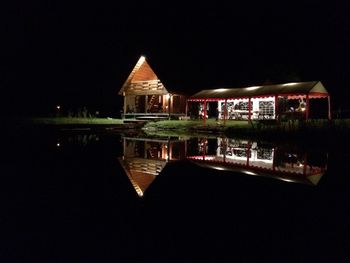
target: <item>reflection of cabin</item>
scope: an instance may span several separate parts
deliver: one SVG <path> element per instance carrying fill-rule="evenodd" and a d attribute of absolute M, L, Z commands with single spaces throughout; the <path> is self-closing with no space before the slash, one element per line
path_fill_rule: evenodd
<path fill-rule="evenodd" d="M 193 151 L 192 155 L 187 156 L 187 159 L 191 160 L 203 167 L 220 170 L 235 171 L 244 174 L 269 177 L 289 182 L 303 183 L 316 185 L 326 171 L 326 156 L 314 156 L 288 148 L 278 147 L 274 147 L 271 145 L 243 140 L 238 140 L 223 138 L 217 138 L 217 142 L 215 147 L 208 147 L 209 143 L 207 139 L 199 140 L 197 148 L 197 152 Z"/>
<path fill-rule="evenodd" d="M 327 91 L 320 81 L 307 82 L 290 83 L 274 85 L 256 86 L 243 88 L 227 89 L 213 89 L 203 90 L 190 97 L 188 101 L 194 103 L 199 103 L 198 108 L 199 110 L 198 115 L 205 120 L 204 116 L 210 116 L 209 111 L 216 111 L 215 114 L 219 119 L 246 120 L 273 119 L 298 119 L 321 118 L 326 118 L 331 119 L 330 97 Z"/>
<path fill-rule="evenodd" d="M 139 138 L 123 137 L 123 157 L 118 159 L 125 172 L 137 193 L 141 197 L 150 185 L 161 172 L 169 161 L 185 159 L 186 145 L 184 141 L 179 140 L 161 139 Z"/>
<path fill-rule="evenodd" d="M 145 57 L 141 56 L 127 79 L 120 90 L 118 94 L 124 96 L 123 117 L 125 118 L 129 117 L 144 118 L 169 118 L 173 116 L 177 117 L 185 115 L 186 107 L 186 99 L 184 96 L 168 91 L 147 62 Z"/>

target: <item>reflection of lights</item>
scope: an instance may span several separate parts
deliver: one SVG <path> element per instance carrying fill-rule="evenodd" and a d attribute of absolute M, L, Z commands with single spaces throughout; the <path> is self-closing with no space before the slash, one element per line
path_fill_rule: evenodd
<path fill-rule="evenodd" d="M 215 166 L 213 168 L 217 170 L 226 170 L 222 167 L 219 167 Z"/>
<path fill-rule="evenodd" d="M 60 147 L 60 143 L 57 143 L 56 146 L 59 147 Z"/>
<path fill-rule="evenodd" d="M 256 173 L 249 171 L 243 171 L 243 173 L 250 175 L 258 175 Z"/>
<path fill-rule="evenodd" d="M 55 107 L 59 110 L 60 109 L 60 105 L 58 105 Z"/>
<path fill-rule="evenodd" d="M 286 182 L 294 182 L 294 180 L 283 178 L 279 178 L 282 180 Z"/>
<path fill-rule="evenodd" d="M 305 111 L 305 108 L 301 108 L 302 111 Z"/>

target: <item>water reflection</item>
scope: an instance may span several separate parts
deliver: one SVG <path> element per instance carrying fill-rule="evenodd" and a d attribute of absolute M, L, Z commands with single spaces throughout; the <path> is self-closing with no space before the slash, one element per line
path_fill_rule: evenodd
<path fill-rule="evenodd" d="M 181 160 L 186 158 L 186 141 L 179 139 L 159 139 L 141 138 L 123 137 L 123 156 L 118 159 L 134 188 L 139 196 L 142 196 L 148 187 L 164 168 L 168 161 L 172 161 Z"/>
<path fill-rule="evenodd" d="M 189 160 L 194 163 L 205 168 L 212 169 L 237 172 L 241 174 L 269 177 L 287 182 L 301 183 L 312 185 L 317 185 L 327 168 L 327 154 L 318 152 L 307 151 L 300 148 L 295 145 L 267 143 L 258 141 L 234 139 L 230 138 L 193 138 L 189 139 L 177 138 L 156 138 L 123 137 L 123 156 L 118 159 L 125 172 L 137 193 L 141 198 L 150 185 L 169 162 L 183 160 Z"/>
<path fill-rule="evenodd" d="M 225 138 L 218 138 L 211 142 L 207 139 L 198 139 L 197 149 L 191 154 L 186 157 L 203 167 L 220 170 L 235 171 L 244 174 L 270 177 L 288 182 L 302 183 L 316 185 L 324 174 L 326 170 L 327 154 L 304 151 L 295 146 L 287 145 L 276 145 L 254 141 Z"/>
<path fill-rule="evenodd" d="M 57 139 L 56 146 L 57 147 L 61 147 L 64 145 L 71 145 L 86 146 L 90 145 L 95 142 L 99 141 L 99 136 L 95 134 L 75 134 L 73 135 L 65 136 L 61 136 Z"/>

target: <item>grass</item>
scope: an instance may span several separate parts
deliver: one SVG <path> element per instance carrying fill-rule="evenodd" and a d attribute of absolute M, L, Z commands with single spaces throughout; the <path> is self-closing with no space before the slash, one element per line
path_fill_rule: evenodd
<path fill-rule="evenodd" d="M 147 123 L 144 128 L 146 133 L 159 134 L 163 133 L 168 134 L 173 134 L 174 133 L 186 135 L 195 135 L 199 133 L 206 133 L 211 134 L 216 133 L 220 133 L 228 135 L 239 135 L 273 137 L 304 136 L 313 136 L 317 134 L 322 135 L 347 134 L 350 130 L 350 119 L 337 120 L 329 121 L 324 119 L 304 121 L 296 120 L 282 121 L 278 123 L 272 120 L 262 121 L 254 121 L 250 122 L 246 121 L 227 120 L 225 126 L 223 125 L 223 121 L 217 121 L 214 119 L 208 119 L 206 122 L 206 126 L 203 125 L 203 120 L 171 120 L 151 122 Z"/>
<path fill-rule="evenodd" d="M 274 121 L 254 121 L 250 122 L 246 121 L 227 120 L 225 127 L 223 121 L 217 121 L 214 119 L 208 119 L 205 127 L 202 120 L 173 120 L 151 121 L 146 123 L 143 130 L 148 134 L 155 135 L 173 136 L 177 135 L 190 136 L 194 136 L 200 133 L 211 134 L 242 135 L 253 136 L 278 137 L 298 136 L 302 135 L 313 136 L 321 133 L 324 137 L 342 134 L 347 136 L 350 131 L 350 119 L 339 119 L 330 121 L 326 120 L 310 120 L 306 122 L 297 120 L 291 121 L 282 121 L 278 123 Z M 101 118 L 76 118 L 60 117 L 58 118 L 38 118 L 26 119 L 16 123 L 20 126 L 26 125 L 59 126 L 69 125 L 74 126 L 89 126 L 118 125 L 123 124 L 123 119 Z"/>
<path fill-rule="evenodd" d="M 145 128 L 164 129 L 180 129 L 199 128 L 203 128 L 203 120 L 166 120 L 162 121 L 148 122 L 145 126 Z M 248 128 L 251 125 L 246 121 L 232 121 L 228 120 L 226 123 L 226 127 Z M 223 121 L 217 121 L 214 119 L 208 119 L 206 122 L 206 127 L 210 129 L 211 128 L 220 128 L 224 127 L 224 125 Z"/>
<path fill-rule="evenodd" d="M 34 118 L 27 120 L 30 122 L 34 124 L 53 125 L 75 125 L 79 124 L 86 125 L 90 124 L 95 125 L 105 125 L 122 124 L 123 120 L 119 119 L 103 118 L 73 118 L 63 117 L 60 117 L 56 118 Z"/>

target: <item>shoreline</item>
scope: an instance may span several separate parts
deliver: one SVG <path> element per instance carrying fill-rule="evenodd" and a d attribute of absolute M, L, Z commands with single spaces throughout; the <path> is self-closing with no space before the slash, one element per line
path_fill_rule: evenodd
<path fill-rule="evenodd" d="M 296 121 L 298 120 L 277 123 L 270 122 L 227 121 L 225 127 L 222 122 L 212 119 L 208 119 L 205 127 L 202 120 L 174 120 L 152 121 L 145 121 L 125 122 L 121 119 L 103 118 L 88 119 L 76 118 L 33 118 L 31 119 L 14 119 L 9 121 L 5 126 L 11 130 L 32 129 L 48 130 L 89 131 L 93 132 L 106 131 L 116 132 L 123 131 L 138 131 L 153 135 L 172 134 L 187 136 L 194 136 L 198 134 L 205 135 L 238 136 L 250 136 L 268 138 L 290 138 L 294 137 L 298 138 L 309 137 L 327 137 L 341 136 L 341 137 L 350 135 L 350 119 L 339 119 L 330 121 L 324 120 Z"/>

